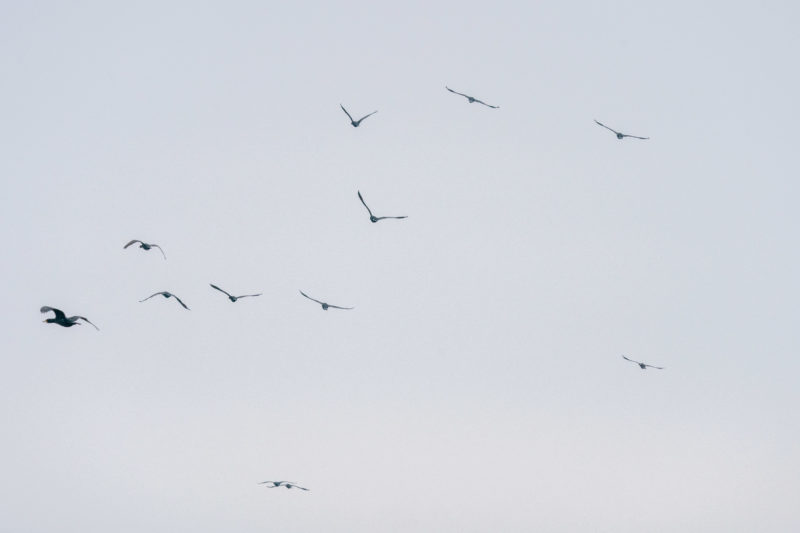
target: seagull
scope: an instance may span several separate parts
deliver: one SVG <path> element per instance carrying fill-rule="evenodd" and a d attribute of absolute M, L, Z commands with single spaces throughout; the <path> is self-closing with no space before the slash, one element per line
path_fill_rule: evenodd
<path fill-rule="evenodd" d="M 82 320 L 90 324 L 98 330 L 97 326 L 90 322 L 87 318 L 80 316 L 76 316 L 66 317 L 64 312 L 58 309 L 47 306 L 40 307 L 40 313 L 47 313 L 51 311 L 55 314 L 55 318 L 49 318 L 43 321 L 46 323 L 54 323 L 64 327 L 70 327 L 76 325 L 81 325 L 77 320 Z"/>
<path fill-rule="evenodd" d="M 246 297 L 251 297 L 260 296 L 261 294 L 262 293 L 256 294 L 245 295 L 239 296 L 233 296 L 224 290 L 220 288 L 213 284 L 210 284 L 211 287 L 227 295 L 230 301 L 235 303 L 238 299 Z"/>
<path fill-rule="evenodd" d="M 622 355 L 623 358 L 628 361 L 638 364 L 641 369 L 644 370 L 648 367 L 658 369 L 663 369 L 663 367 L 659 367 L 632 360 L 628 358 L 624 355 Z"/>
<path fill-rule="evenodd" d="M 377 110 L 364 116 L 358 120 L 353 120 L 352 116 L 349 113 L 343 106 L 341 103 L 340 106 L 350 120 L 353 127 L 358 127 L 363 120 L 372 115 L 378 112 L 377 111 Z"/>
<path fill-rule="evenodd" d="M 186 309 L 189 310 L 189 308 L 175 295 L 169 292 L 165 291 L 161 291 L 153 294 L 151 296 L 139 301 L 142 302 L 148 300 L 153 297 L 158 295 L 162 295 L 164 298 L 168 298 L 173 297 Z"/>
<path fill-rule="evenodd" d="M 315 302 L 321 304 L 323 310 L 328 310 L 328 308 L 332 308 L 346 310 L 350 310 L 355 308 L 353 307 L 343 307 L 337 306 L 320 301 L 310 297 L 301 291 L 299 291 L 303 296 Z"/>
<path fill-rule="evenodd" d="M 287 489 L 295 488 L 300 489 L 304 491 L 309 491 L 309 489 L 300 486 L 292 482 L 284 481 L 265 481 L 258 484 L 265 484 L 272 483 L 272 486 L 268 486 L 268 488 L 275 488 L 283 486 Z"/>
<path fill-rule="evenodd" d="M 453 90 L 446 86 L 446 89 L 452 93 L 460 95 L 466 97 L 469 103 L 473 103 L 477 102 L 491 108 L 497 109 L 499 106 L 490 105 L 478 99 L 473 97 Z"/>
<path fill-rule="evenodd" d="M 358 192 L 358 196 L 362 203 L 368 211 L 370 216 L 370 222 L 375 223 L 383 219 L 403 219 L 408 217 L 406 216 L 393 216 L 375 217 L 372 213 L 370 209 L 365 202 L 359 190 Z"/>
<path fill-rule="evenodd" d="M 630 137 L 645 140 L 649 139 L 649 137 L 643 137 L 621 133 L 603 124 L 595 119 L 594 121 L 599 125 L 611 131 L 616 134 L 617 139 L 622 139 L 625 137 Z"/>
<path fill-rule="evenodd" d="M 153 247 L 158 248 L 161 252 L 165 260 L 166 258 L 165 254 L 163 250 L 159 245 L 150 243 L 146 243 L 140 240 L 134 239 L 127 243 L 123 248 L 124 250 L 130 246 L 135 243 L 140 243 L 139 247 L 145 250 L 149 250 Z"/>

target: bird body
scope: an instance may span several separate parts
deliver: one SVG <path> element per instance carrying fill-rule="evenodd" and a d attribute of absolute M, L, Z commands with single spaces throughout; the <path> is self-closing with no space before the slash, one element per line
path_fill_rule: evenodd
<path fill-rule="evenodd" d="M 663 367 L 659 367 L 647 364 L 637 361 L 630 359 L 624 355 L 622 355 L 623 359 L 627 360 L 628 361 L 633 362 L 639 366 L 642 370 L 644 370 L 649 367 L 651 368 L 658 369 L 664 369 Z"/>
<path fill-rule="evenodd" d="M 615 130 L 607 126 L 600 122 L 595 119 L 595 123 L 613 132 L 619 140 L 623 139 L 625 137 L 629 137 L 638 139 L 645 140 L 649 139 L 649 137 L 643 137 L 632 135 L 622 133 Z"/>
<path fill-rule="evenodd" d="M 357 120 L 354 120 L 347 110 L 346 110 L 342 104 L 340 104 L 340 106 L 350 120 L 353 127 L 358 127 L 364 119 L 378 112 L 377 111 L 377 110 L 364 116 Z"/>
<path fill-rule="evenodd" d="M 152 243 L 146 243 L 140 240 L 134 239 L 127 243 L 123 248 L 123 250 L 134 244 L 139 242 L 139 247 L 147 251 L 154 247 L 159 249 L 162 254 L 163 258 L 167 259 L 163 250 L 159 245 Z"/>
<path fill-rule="evenodd" d="M 343 307 L 337 306 L 320 301 L 310 297 L 301 291 L 299 291 L 301 295 L 321 305 L 323 310 L 327 311 L 330 308 L 345 310 L 350 310 L 355 308 L 353 307 Z"/>
<path fill-rule="evenodd" d="M 86 318 L 81 316 L 76 316 L 66 317 L 65 313 L 58 309 L 47 306 L 40 307 L 40 313 L 54 312 L 55 317 L 46 319 L 42 322 L 49 323 L 54 323 L 66 328 L 81 324 L 77 320 L 82 320 L 88 323 L 94 327 L 99 331 L 99 328 Z"/>
<path fill-rule="evenodd" d="M 367 210 L 370 216 L 370 222 L 375 223 L 384 219 L 400 219 L 409 218 L 406 216 L 388 216 L 378 217 L 374 216 L 370 209 L 365 202 L 359 190 L 358 192 L 358 196 L 361 202 Z"/>
<path fill-rule="evenodd" d="M 238 299 L 247 297 L 251 297 L 260 296 L 262 293 L 255 294 L 236 296 L 232 295 L 226 291 L 213 284 L 210 284 L 211 287 L 227 295 L 227 296 L 230 301 L 235 303 Z"/>
<path fill-rule="evenodd" d="M 166 298 L 174 297 L 177 302 L 188 311 L 189 309 L 180 298 L 173 294 L 167 291 L 162 291 L 153 294 L 139 302 L 143 302 L 158 295 L 162 295 L 165 299 Z"/>
<path fill-rule="evenodd" d="M 483 105 L 497 110 L 500 106 L 491 105 L 471 96 L 455 91 L 446 86 L 446 89 L 452 93 L 460 95 L 466 98 L 468 103 L 479 103 Z"/>

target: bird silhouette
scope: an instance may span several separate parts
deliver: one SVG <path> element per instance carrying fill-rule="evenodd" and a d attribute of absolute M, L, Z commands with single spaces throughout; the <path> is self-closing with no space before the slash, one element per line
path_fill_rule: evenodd
<path fill-rule="evenodd" d="M 139 302 L 143 302 L 153 297 L 161 294 L 164 298 L 168 298 L 173 297 L 177 300 L 177 302 L 187 310 L 189 309 L 180 298 L 173 294 L 169 292 L 165 291 L 161 291 L 153 294 Z"/>
<path fill-rule="evenodd" d="M 283 481 L 263 481 L 258 484 L 267 484 L 271 483 L 273 485 L 271 486 L 268 485 L 268 488 L 275 488 L 283 486 L 287 489 L 296 488 L 305 491 L 309 491 L 310 489 L 305 488 L 298 485 L 293 482 Z"/>
<path fill-rule="evenodd" d="M 163 256 L 165 260 L 166 258 L 165 254 L 163 250 L 159 245 L 151 243 L 146 243 L 140 240 L 134 239 L 127 243 L 123 248 L 124 250 L 133 244 L 140 243 L 139 247 L 145 250 L 149 250 L 154 247 L 159 249 Z"/>
<path fill-rule="evenodd" d="M 595 119 L 595 123 L 615 133 L 616 137 L 621 140 L 625 137 L 630 137 L 638 139 L 645 140 L 649 139 L 649 137 L 643 137 L 632 135 L 622 133 L 615 130 L 603 124 Z"/>
<path fill-rule="evenodd" d="M 350 310 L 355 308 L 353 307 L 343 307 L 337 306 L 320 301 L 310 297 L 304 293 L 300 290 L 300 294 L 309 299 L 321 305 L 323 310 L 328 310 L 328 308 L 332 308 L 344 310 Z"/>
<path fill-rule="evenodd" d="M 452 93 L 460 95 L 466 98 L 469 103 L 479 103 L 483 105 L 498 110 L 499 106 L 490 105 L 478 99 L 473 97 L 453 90 L 446 86 L 446 89 Z"/>
<path fill-rule="evenodd" d="M 46 319 L 42 322 L 49 323 L 54 323 L 64 327 L 71 327 L 75 325 L 81 325 L 77 320 L 82 320 L 88 323 L 99 331 L 99 328 L 86 318 L 82 316 L 76 316 L 66 317 L 64 312 L 58 309 L 47 306 L 40 307 L 40 312 L 43 313 L 54 312 L 55 317 Z"/>
<path fill-rule="evenodd" d="M 623 358 L 628 361 L 633 362 L 638 365 L 643 370 L 644 370 L 648 367 L 658 369 L 664 369 L 663 367 L 659 367 L 647 364 L 637 361 L 630 359 L 624 355 L 622 355 Z"/>
<path fill-rule="evenodd" d="M 358 127 L 364 119 L 378 112 L 377 110 L 362 117 L 358 120 L 354 120 L 347 110 L 346 110 L 342 104 L 340 104 L 340 106 L 350 120 L 353 127 Z"/>
<path fill-rule="evenodd" d="M 245 295 L 238 296 L 234 296 L 230 294 L 226 291 L 213 284 L 210 284 L 211 287 L 227 295 L 229 300 L 232 302 L 236 302 L 240 298 L 260 296 L 261 294 L 262 293 Z"/>
<path fill-rule="evenodd" d="M 364 206 L 367 210 L 370 216 L 370 220 L 373 224 L 380 220 L 387 219 L 403 219 L 408 217 L 406 216 L 388 216 L 378 217 L 374 216 L 370 209 L 365 202 L 359 190 L 358 192 L 358 196 Z"/>

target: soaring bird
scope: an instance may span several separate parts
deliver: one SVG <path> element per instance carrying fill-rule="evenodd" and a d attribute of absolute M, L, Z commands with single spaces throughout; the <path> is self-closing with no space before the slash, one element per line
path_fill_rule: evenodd
<path fill-rule="evenodd" d="M 161 291 L 153 294 L 150 296 L 140 301 L 141 302 L 148 300 L 153 297 L 158 295 L 162 295 L 164 298 L 168 298 L 173 297 L 178 301 L 178 303 L 186 309 L 189 310 L 189 309 L 180 299 L 180 298 L 173 294 L 169 292 L 165 291 Z"/>
<path fill-rule="evenodd" d="M 644 370 L 648 367 L 658 369 L 664 369 L 663 367 L 659 367 L 632 360 L 628 358 L 624 355 L 622 355 L 623 358 L 628 361 L 638 364 L 641 369 Z"/>
<path fill-rule="evenodd" d="M 267 488 L 275 488 L 283 486 L 287 489 L 296 488 L 305 491 L 309 491 L 309 489 L 300 486 L 292 482 L 284 481 L 263 481 L 258 484 L 273 484 Z"/>
<path fill-rule="evenodd" d="M 478 99 L 473 97 L 453 90 L 446 86 L 446 89 L 452 93 L 460 95 L 467 98 L 468 103 L 479 103 L 491 108 L 497 109 L 499 106 L 490 105 Z"/>
<path fill-rule="evenodd" d="M 354 120 L 347 110 L 344 108 L 342 104 L 340 104 L 340 106 L 350 120 L 353 127 L 358 127 L 363 120 L 372 115 L 378 112 L 377 111 L 377 110 L 364 116 L 358 120 Z"/>
<path fill-rule="evenodd" d="M 238 299 L 246 297 L 251 297 L 260 296 L 261 294 L 262 293 L 255 294 L 236 296 L 234 296 L 230 294 L 226 291 L 213 284 L 210 284 L 211 287 L 227 295 L 229 300 L 232 302 L 236 302 Z"/>
<path fill-rule="evenodd" d="M 638 139 L 645 140 L 649 139 L 649 137 L 643 137 L 621 133 L 603 124 L 595 119 L 594 121 L 599 125 L 615 133 L 616 137 L 621 140 L 625 137 L 630 137 Z"/>
<path fill-rule="evenodd" d="M 66 317 L 64 312 L 58 309 L 47 306 L 44 306 L 40 308 L 40 313 L 54 312 L 55 317 L 46 319 L 42 322 L 49 323 L 54 323 L 64 327 L 70 327 L 76 325 L 81 325 L 77 320 L 82 320 L 90 324 L 98 330 L 97 326 L 92 323 L 86 318 L 82 316 L 76 316 Z"/>
<path fill-rule="evenodd" d="M 127 243 L 123 248 L 124 250 L 130 246 L 135 243 L 139 243 L 139 247 L 145 250 L 149 250 L 154 247 L 159 249 L 163 256 L 165 260 L 166 258 L 165 254 L 163 250 L 159 245 L 151 243 L 146 243 L 140 240 L 134 239 Z"/>
<path fill-rule="evenodd" d="M 408 217 L 406 216 L 391 216 L 375 217 L 365 202 L 359 190 L 358 192 L 358 196 L 362 203 L 369 213 L 371 223 L 375 223 L 383 219 L 403 219 Z"/>
<path fill-rule="evenodd" d="M 353 307 L 343 307 L 337 306 L 320 301 L 310 297 L 301 291 L 299 291 L 301 295 L 317 303 L 321 304 L 323 310 L 328 310 L 328 308 L 332 308 L 346 310 L 350 310 L 355 308 Z"/>

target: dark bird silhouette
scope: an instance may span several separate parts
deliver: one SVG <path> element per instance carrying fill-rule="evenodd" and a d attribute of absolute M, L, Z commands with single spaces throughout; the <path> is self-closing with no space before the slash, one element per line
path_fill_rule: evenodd
<path fill-rule="evenodd" d="M 644 370 L 648 367 L 658 369 L 664 369 L 663 367 L 659 367 L 632 360 L 628 358 L 624 355 L 622 355 L 623 358 L 628 361 L 638 364 L 641 369 Z"/>
<path fill-rule="evenodd" d="M 51 311 L 55 314 L 54 318 L 45 319 L 43 322 L 48 323 L 54 323 L 64 327 L 71 327 L 75 325 L 81 325 L 77 320 L 82 320 L 90 324 L 99 331 L 99 328 L 83 316 L 76 316 L 66 317 L 64 312 L 58 309 L 47 306 L 44 306 L 40 308 L 40 313 L 47 313 Z"/>
<path fill-rule="evenodd" d="M 453 90 L 446 86 L 446 89 L 452 93 L 460 95 L 466 98 L 469 103 L 479 103 L 486 106 L 498 110 L 499 106 L 490 105 L 478 99 L 473 97 Z"/>
<path fill-rule="evenodd" d="M 258 484 L 272 484 L 272 486 L 268 486 L 268 488 L 275 488 L 283 486 L 288 489 L 296 488 L 305 491 L 309 491 L 310 489 L 305 488 L 298 485 L 293 482 L 283 481 L 263 481 Z"/>
<path fill-rule="evenodd" d="M 321 304 L 323 310 L 328 310 L 328 308 L 332 308 L 344 310 L 350 310 L 355 308 L 353 307 L 342 307 L 329 304 L 312 298 L 301 291 L 299 291 L 301 295 L 317 303 Z"/>
<path fill-rule="evenodd" d="M 139 243 L 139 247 L 145 250 L 149 250 L 154 247 L 159 249 L 163 256 L 165 260 L 166 258 L 165 254 L 163 250 L 159 245 L 151 243 L 146 243 L 142 241 L 134 239 L 127 243 L 123 248 L 124 250 L 133 244 Z"/>
<path fill-rule="evenodd" d="M 178 303 L 186 309 L 189 310 L 189 308 L 184 304 L 180 298 L 173 294 L 169 292 L 165 291 L 161 291 L 153 294 L 150 296 L 140 301 L 141 302 L 148 300 L 153 297 L 161 294 L 164 298 L 168 298 L 173 297 L 178 301 Z"/>
<path fill-rule="evenodd" d="M 211 287 L 227 295 L 229 300 L 232 302 L 236 302 L 240 298 L 260 296 L 261 294 L 262 293 L 245 295 L 238 296 L 234 296 L 230 294 L 226 291 L 213 284 L 210 284 Z"/>
<path fill-rule="evenodd" d="M 622 139 L 625 137 L 630 137 L 638 139 L 645 140 L 649 139 L 649 137 L 643 137 L 621 133 L 603 124 L 595 119 L 594 121 L 599 125 L 611 131 L 616 135 L 617 139 Z"/>
<path fill-rule="evenodd" d="M 367 210 L 370 216 L 370 220 L 373 224 L 380 220 L 387 219 L 403 219 L 408 217 L 406 216 L 388 216 L 378 217 L 374 216 L 370 209 L 365 202 L 359 190 L 358 192 L 358 196 L 364 206 Z"/>
<path fill-rule="evenodd" d="M 358 120 L 354 120 L 347 110 L 344 108 L 342 104 L 340 104 L 340 106 L 350 120 L 353 127 L 358 127 L 363 120 L 372 115 L 378 112 L 377 110 L 362 117 Z"/>

